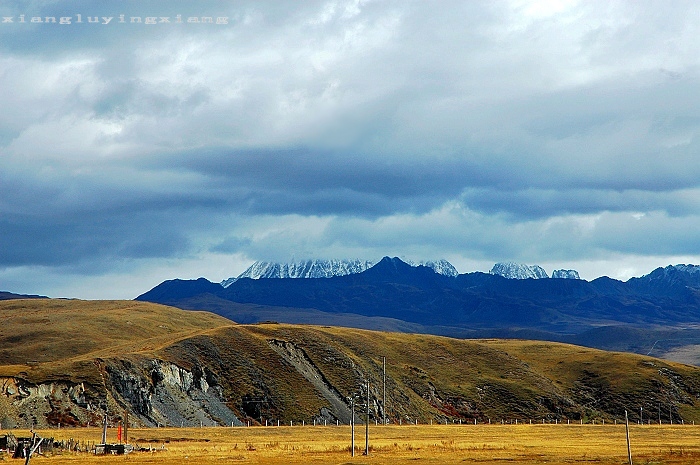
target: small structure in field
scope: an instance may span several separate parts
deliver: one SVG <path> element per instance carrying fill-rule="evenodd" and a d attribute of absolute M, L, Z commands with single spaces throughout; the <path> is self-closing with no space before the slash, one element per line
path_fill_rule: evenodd
<path fill-rule="evenodd" d="M 43 438 L 39 436 L 32 430 L 32 438 L 16 438 L 12 436 L 14 444 L 13 458 L 25 458 L 25 465 L 29 465 L 32 455 L 35 453 L 42 453 L 42 447 L 46 450 L 53 450 L 53 438 Z M 10 439 L 8 434 L 7 441 L 10 447 Z M 9 446 L 7 450 L 11 450 Z"/>
<path fill-rule="evenodd" d="M 128 415 L 125 411 L 125 417 L 124 428 L 122 429 L 121 421 L 118 426 L 117 437 L 118 443 L 107 443 L 107 415 L 104 416 L 103 423 L 102 441 L 101 444 L 96 444 L 94 449 L 95 455 L 105 455 L 109 454 L 114 455 L 122 455 L 130 453 L 134 450 L 133 446 L 127 443 L 128 425 Z"/>
<path fill-rule="evenodd" d="M 17 438 L 11 434 L 0 436 L 0 452 L 10 453 L 14 453 L 17 447 Z"/>
<path fill-rule="evenodd" d="M 13 444 L 9 444 L 8 452 L 13 454 L 13 458 L 26 458 L 28 448 L 31 447 L 32 441 L 32 437 L 13 437 Z"/>
<path fill-rule="evenodd" d="M 105 455 L 109 454 L 114 455 L 122 455 L 130 453 L 134 450 L 133 446 L 130 444 L 96 444 L 95 447 L 95 455 Z"/>

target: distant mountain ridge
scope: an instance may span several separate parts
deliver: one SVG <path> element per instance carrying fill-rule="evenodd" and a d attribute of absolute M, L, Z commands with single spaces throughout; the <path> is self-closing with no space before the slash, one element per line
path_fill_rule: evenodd
<path fill-rule="evenodd" d="M 330 314 L 349 314 L 388 318 L 415 324 L 466 329 L 503 328 L 527 328 L 558 333 L 574 333 L 606 323 L 643 324 L 667 324 L 671 322 L 700 322 L 700 267 L 683 265 L 658 269 L 647 275 L 624 282 L 604 277 L 589 282 L 581 279 L 541 279 L 547 274 L 541 271 L 538 279 L 507 279 L 494 272 L 489 274 L 477 272 L 451 276 L 440 274 L 425 266 L 412 266 L 397 258 L 386 257 L 378 263 L 362 272 L 323 279 L 239 279 L 225 288 L 202 278 L 195 281 L 171 280 L 161 284 L 136 299 L 177 306 L 219 311 L 231 302 L 266 306 L 316 310 Z M 517 268 L 518 277 L 534 270 Z M 255 315 L 247 315 L 245 321 L 255 321 Z"/>
<path fill-rule="evenodd" d="M 632 280 L 645 280 L 650 281 L 657 280 L 681 280 L 689 285 L 700 286 L 700 266 L 694 265 L 679 264 L 677 265 L 670 265 L 666 267 L 660 267 L 654 270 L 650 273 L 639 278 L 632 278 Z"/>
<path fill-rule="evenodd" d="M 0 300 L 4 300 L 27 299 L 46 299 L 49 297 L 38 295 L 31 295 L 17 294 L 6 291 L 0 291 Z"/>
<path fill-rule="evenodd" d="M 328 278 L 360 273 L 374 266 L 375 262 L 367 260 L 353 259 L 330 259 L 326 260 L 314 259 L 309 259 L 297 262 L 285 263 L 262 261 L 257 261 L 237 277 L 232 277 L 220 282 L 224 288 L 228 287 L 239 279 L 246 278 L 254 279 L 313 278 Z M 446 260 L 441 259 L 434 261 L 422 261 L 417 264 L 409 260 L 405 262 L 412 266 L 418 266 L 422 265 L 432 269 L 437 273 L 453 277 L 457 276 L 458 272 L 453 265 Z"/>
<path fill-rule="evenodd" d="M 700 289 L 700 266 L 694 265 L 678 264 L 665 267 L 660 267 L 654 270 L 650 273 L 637 278 L 631 278 L 627 283 L 638 292 L 644 293 L 648 295 L 663 296 L 672 296 L 675 298 L 689 298 L 689 290 L 694 289 Z"/>

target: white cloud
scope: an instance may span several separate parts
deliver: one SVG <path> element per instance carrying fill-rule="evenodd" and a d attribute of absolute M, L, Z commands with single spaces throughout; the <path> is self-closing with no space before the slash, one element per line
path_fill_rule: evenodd
<path fill-rule="evenodd" d="M 59 282 L 80 294 L 81 283 L 123 282 L 123 288 L 140 285 L 139 276 L 165 276 L 190 267 L 227 277 L 206 264 L 269 258 L 406 256 L 415 259 L 449 257 L 463 272 L 505 259 L 587 270 L 623 277 L 668 260 L 693 257 L 698 244 L 698 204 L 700 105 L 699 8 L 695 3 L 487 2 L 407 2 L 319 1 L 293 5 L 276 2 L 172 2 L 167 6 L 147 1 L 135 6 L 116 2 L 100 3 L 105 14 L 147 15 L 150 8 L 168 14 L 227 14 L 232 20 L 225 26 L 88 26 L 0 28 L 0 81 L 2 114 L 0 118 L 0 234 L 3 246 L 0 267 L 14 271 L 0 280 L 24 290 L 47 288 L 36 276 L 57 276 L 62 268 L 74 270 Z M 36 13 L 81 10 L 81 5 L 57 2 L 31 4 Z M 11 15 L 26 7 L 18 3 L 1 7 Z"/>

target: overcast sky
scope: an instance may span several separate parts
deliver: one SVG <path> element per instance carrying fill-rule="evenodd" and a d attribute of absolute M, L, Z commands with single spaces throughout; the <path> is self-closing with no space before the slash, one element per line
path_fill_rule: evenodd
<path fill-rule="evenodd" d="M 216 282 L 240 273 L 255 260 L 406 257 L 413 260 L 446 258 L 463 272 L 488 271 L 496 261 L 509 261 L 578 270 L 586 280 L 605 275 L 624 280 L 670 264 L 700 262 L 700 4 L 693 1 L 300 1 L 34 1 L 2 1 L 0 32 L 0 290 L 77 298 L 133 298 L 166 279 L 205 277 Z M 212 17 L 212 23 L 189 23 L 189 17 Z"/>

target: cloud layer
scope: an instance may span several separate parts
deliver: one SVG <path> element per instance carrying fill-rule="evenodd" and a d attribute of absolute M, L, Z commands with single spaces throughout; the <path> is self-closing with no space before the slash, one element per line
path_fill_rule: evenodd
<path fill-rule="evenodd" d="M 677 260 L 699 262 L 700 228 L 700 54 L 700 7 L 693 2 L 470 2 L 351 1 L 285 2 L 50 2 L 3 2 L 0 16 L 14 20 L 0 23 L 0 165 L 0 289 L 82 297 L 133 297 L 166 278 L 204 276 L 216 281 L 238 273 L 254 259 L 407 256 L 415 260 L 446 257 L 462 272 L 489 268 L 494 261 L 508 260 L 579 269 L 588 280 L 602 274 L 625 278 Z M 177 18 L 227 18 L 227 24 L 130 23 L 130 17 Z M 71 17 L 71 24 L 44 23 L 45 17 Z M 93 17 L 114 18 L 107 24 L 84 22 Z"/>

